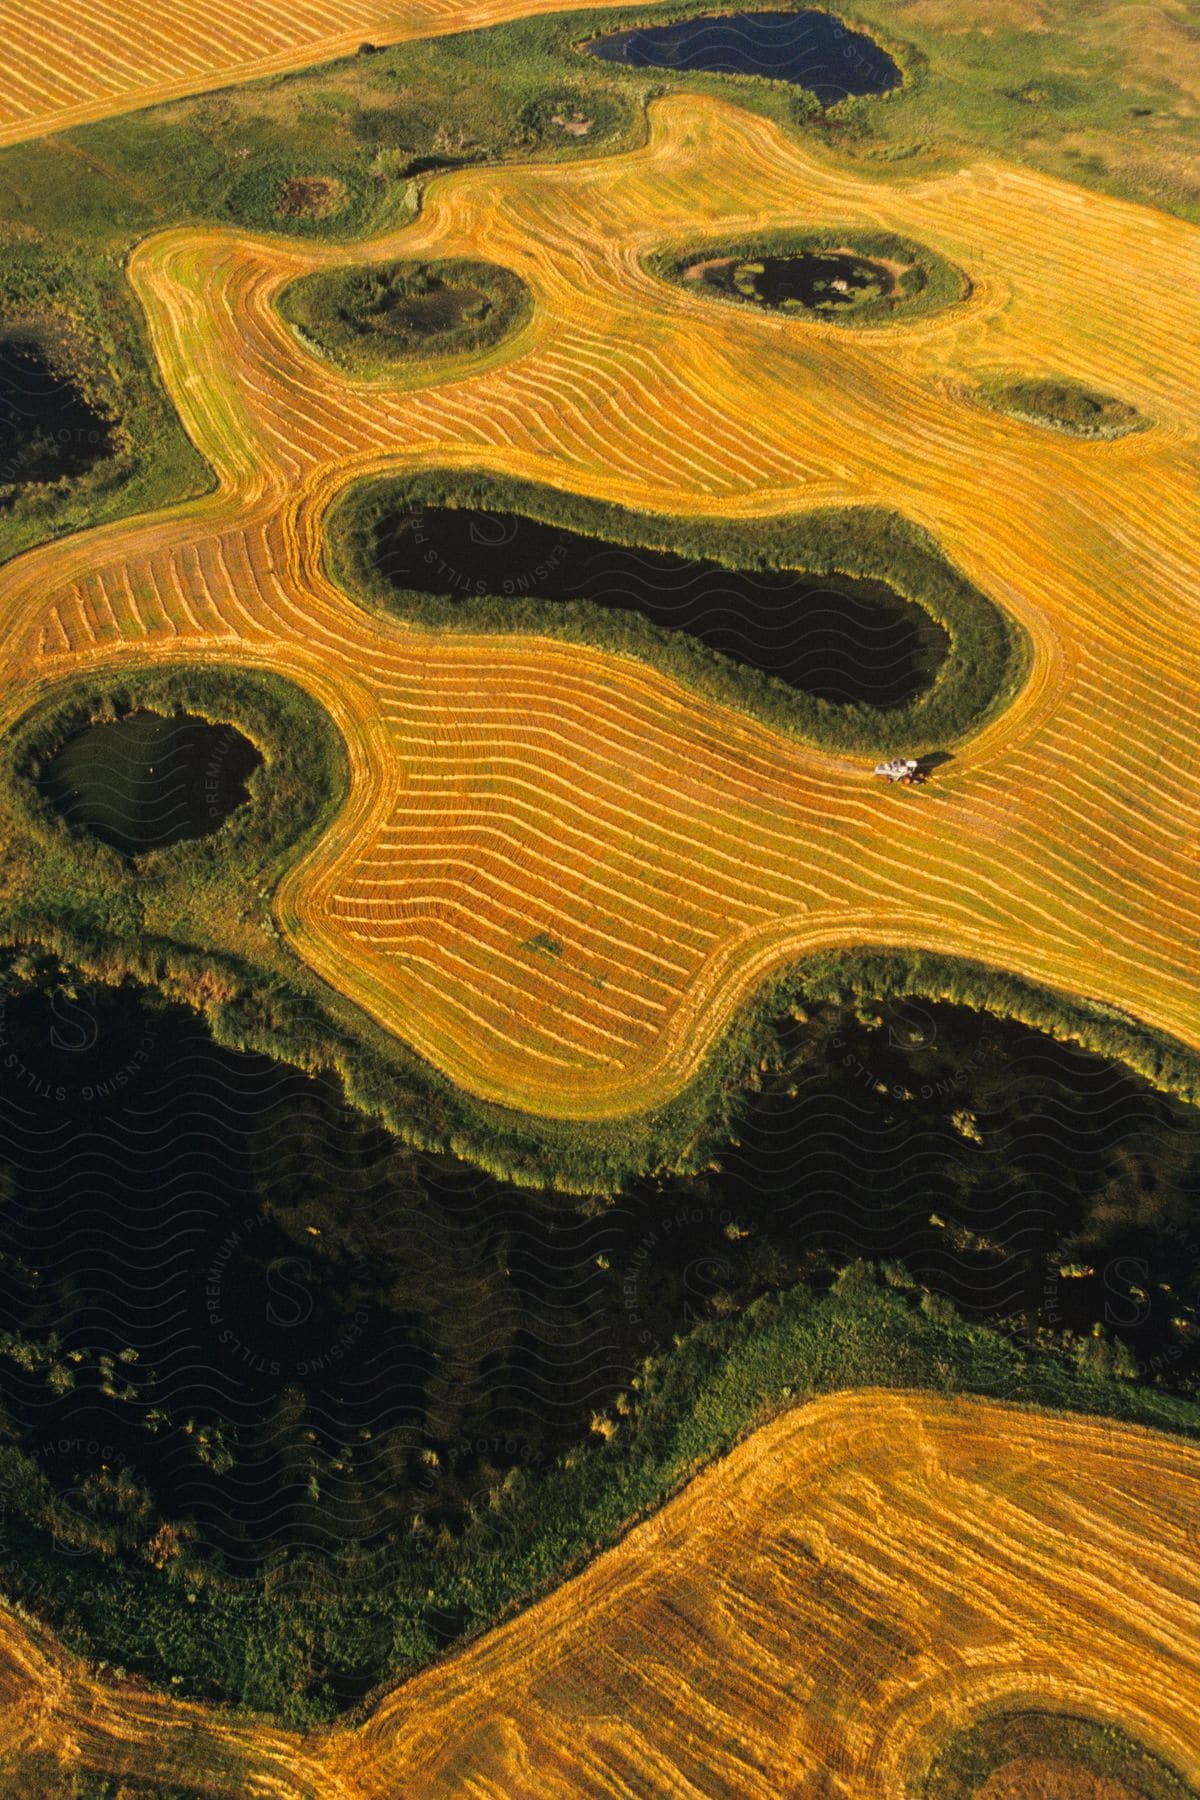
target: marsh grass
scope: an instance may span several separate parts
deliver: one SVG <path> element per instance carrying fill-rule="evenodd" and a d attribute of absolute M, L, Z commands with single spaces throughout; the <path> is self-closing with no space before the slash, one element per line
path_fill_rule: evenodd
<path fill-rule="evenodd" d="M 514 272 L 488 262 L 460 258 L 429 262 L 396 261 L 312 274 L 286 286 L 276 301 L 280 312 L 304 343 L 354 375 L 385 377 L 398 367 L 490 350 L 522 327 L 532 315 L 532 297 L 525 283 Z"/>
<path fill-rule="evenodd" d="M 698 295 L 742 306 L 750 305 L 769 309 L 751 281 L 738 281 L 736 267 L 777 259 L 815 257 L 846 249 L 869 266 L 873 262 L 892 277 L 891 286 L 866 290 L 862 298 L 841 306 L 803 306 L 795 302 L 778 309 L 789 317 L 860 329 L 921 317 L 967 297 L 971 289 L 968 277 L 934 250 L 892 233 L 845 227 L 806 231 L 782 230 L 729 239 L 680 241 L 652 252 L 643 259 L 648 272 Z M 708 263 L 734 264 L 727 282 L 688 275 L 689 268 Z"/>
<path fill-rule="evenodd" d="M 993 379 L 980 385 L 977 398 L 992 411 L 1032 424 L 1080 438 L 1111 439 L 1148 428 L 1150 422 L 1128 403 L 1065 378 L 1010 377 Z"/>

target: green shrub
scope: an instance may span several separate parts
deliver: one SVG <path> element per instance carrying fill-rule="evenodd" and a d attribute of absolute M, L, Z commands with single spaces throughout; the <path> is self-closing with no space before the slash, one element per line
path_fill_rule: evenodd
<path fill-rule="evenodd" d="M 511 270 L 479 260 L 449 259 L 435 262 L 394 261 L 315 273 L 285 286 L 277 301 L 281 314 L 305 342 L 353 374 L 382 375 L 399 366 L 489 349 L 518 330 L 532 314 L 532 297 L 526 284 Z"/>
<path fill-rule="evenodd" d="M 1079 437 L 1105 439 L 1115 438 L 1147 428 L 1150 422 L 1127 403 L 1067 379 L 998 378 L 980 384 L 977 397 L 990 409 L 1023 421 Z"/>

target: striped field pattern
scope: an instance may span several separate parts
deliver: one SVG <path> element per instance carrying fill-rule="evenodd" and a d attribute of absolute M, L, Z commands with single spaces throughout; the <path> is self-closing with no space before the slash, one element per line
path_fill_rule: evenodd
<path fill-rule="evenodd" d="M 0 0 L 0 39 L 5 51 L 0 77 L 0 147 L 132 109 L 353 54 L 365 40 L 383 46 L 413 38 L 448 34 L 562 8 L 562 0 L 290 0 L 253 0 L 240 4 L 235 0 L 80 0 L 67 11 L 28 0 Z"/>
<path fill-rule="evenodd" d="M 40 1744 L 85 1767 L 185 1781 L 219 1753 L 231 1774 L 202 1791 L 288 1800 L 458 1800 L 461 1795 L 581 1800 L 634 1793 L 644 1800 L 780 1800 L 780 1796 L 914 1797 L 939 1744 L 979 1711 L 1041 1709 L 1115 1722 L 1195 1783 L 1200 1777 L 1194 1713 L 1200 1663 L 1194 1504 L 1200 1457 L 1197 1446 L 1106 1420 L 1038 1416 L 990 1401 L 871 1391 L 827 1396 L 771 1422 L 579 1576 L 518 1617 L 384 1697 L 362 1724 L 303 1739 L 135 1689 L 102 1685 L 10 1613 L 0 1618 L 0 1692 L 5 1702 L 0 1752 Z"/>
<path fill-rule="evenodd" d="M 88 669 L 190 658 L 264 664 L 296 678 L 326 706 L 348 741 L 354 781 L 344 814 L 278 892 L 280 926 L 312 967 L 471 1091 L 539 1113 L 607 1118 L 666 1100 L 693 1073 L 737 1003 L 780 964 L 826 945 L 908 944 L 961 953 L 1119 1008 L 1200 1047 L 1197 701 L 1200 697 L 1200 549 L 1195 530 L 1200 399 L 1200 230 L 1173 218 L 994 163 L 887 185 L 815 160 L 771 125 L 711 98 L 680 95 L 654 102 L 645 150 L 570 166 L 460 171 L 435 181 L 415 226 L 350 252 L 193 228 L 148 239 L 130 265 L 170 392 L 221 484 L 212 498 L 40 547 L 0 571 L 0 707 L 10 720 L 51 684 Z M 931 531 L 949 558 L 1029 631 L 1035 666 L 1018 699 L 919 791 L 888 790 L 861 764 L 794 744 L 630 660 L 543 640 L 430 634 L 365 615 L 330 584 L 320 568 L 323 514 L 340 488 L 367 470 L 418 465 L 490 468 L 656 511 L 738 517 L 855 502 L 888 506 Z M 293 275 L 354 257 L 485 255 L 517 269 L 536 293 L 533 323 L 507 350 L 418 389 L 356 382 L 304 353 L 273 311 L 272 296 Z M 651 279 L 640 254 L 687 231 L 740 232 L 768 225 L 886 227 L 934 247 L 971 276 L 966 302 L 913 322 L 861 333 L 724 306 Z M 1116 442 L 1081 442 L 994 414 L 971 400 L 974 383 L 999 372 L 1066 375 L 1134 404 L 1153 427 Z M 553 959 L 528 947 L 540 932 L 563 944 Z"/>

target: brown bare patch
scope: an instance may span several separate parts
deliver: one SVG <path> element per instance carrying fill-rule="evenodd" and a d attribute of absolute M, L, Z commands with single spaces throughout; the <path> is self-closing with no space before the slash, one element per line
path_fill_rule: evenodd
<path fill-rule="evenodd" d="M 278 210 L 287 217 L 314 219 L 329 217 L 339 211 L 346 204 L 347 194 L 344 184 L 336 178 L 324 176 L 307 176 L 288 179 L 281 187 Z"/>
<path fill-rule="evenodd" d="M 695 280 L 700 278 L 710 270 L 730 267 L 737 260 L 731 256 L 700 261 L 691 264 L 682 271 L 682 278 L 689 280 Z"/>

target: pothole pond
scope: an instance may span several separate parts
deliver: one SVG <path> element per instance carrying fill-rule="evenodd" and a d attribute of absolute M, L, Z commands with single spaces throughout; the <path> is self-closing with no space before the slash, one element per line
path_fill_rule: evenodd
<path fill-rule="evenodd" d="M 761 671 L 821 700 L 886 708 L 901 705 L 930 686 L 950 649 L 947 635 L 922 608 L 900 597 L 886 583 L 839 576 L 820 578 L 788 570 L 740 570 L 667 552 L 610 542 L 516 514 L 447 507 L 429 507 L 384 515 L 375 532 L 374 564 L 392 589 L 462 599 L 485 594 L 511 599 L 530 598 L 559 602 L 588 601 L 612 611 L 637 613 L 659 627 L 684 633 L 739 663 Z"/>
<path fill-rule="evenodd" d="M 136 855 L 209 834 L 250 797 L 246 782 L 263 761 L 257 748 L 231 726 L 184 713 L 166 715 L 138 710 L 119 718 L 87 723 L 42 762 L 36 778 L 40 792 L 72 827 L 85 830 L 127 855 Z"/>
<path fill-rule="evenodd" d="M 699 16 L 667 24 L 642 26 L 597 37 L 586 48 L 595 56 L 632 67 L 754 76 L 793 83 L 813 93 L 826 106 L 851 96 L 882 93 L 901 84 L 901 73 L 893 58 L 866 33 L 853 30 L 831 13 L 807 9 L 794 12 L 755 11 Z"/>
<path fill-rule="evenodd" d="M 111 421 L 96 410 L 69 376 L 59 366 L 49 347 L 34 332 L 4 331 L 0 333 L 0 488 L 47 483 L 83 474 L 111 449 Z"/>

